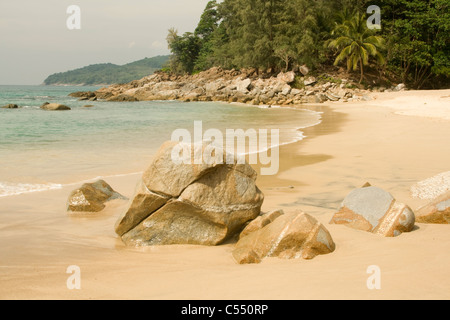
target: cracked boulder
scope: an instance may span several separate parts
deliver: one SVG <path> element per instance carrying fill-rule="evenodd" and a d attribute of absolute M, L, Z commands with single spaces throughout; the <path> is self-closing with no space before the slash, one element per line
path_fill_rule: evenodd
<path fill-rule="evenodd" d="M 256 185 L 256 172 L 245 162 L 239 163 L 238 159 L 209 144 L 187 144 L 175 142 L 166 142 L 162 146 L 145 172 L 137 188 L 135 195 L 128 208 L 116 223 L 115 231 L 127 245 L 134 246 L 168 245 L 175 244 L 218 245 L 240 232 L 245 225 L 259 216 L 264 196 Z"/>
<path fill-rule="evenodd" d="M 297 258 L 312 259 L 318 255 L 332 253 L 335 249 L 335 245 L 330 234 L 326 228 L 313 217 L 299 210 L 294 212 L 285 214 L 281 212 L 275 212 L 266 217 L 268 222 L 277 215 L 281 213 L 279 216 L 260 229 L 256 228 L 254 232 L 251 232 L 240 238 L 233 252 L 233 258 L 240 264 L 260 263 L 265 257 L 277 257 L 285 259 L 293 259 Z"/>
<path fill-rule="evenodd" d="M 391 194 L 379 188 L 367 185 L 364 187 L 353 190 L 344 200 L 339 211 L 335 214 L 330 222 L 332 224 L 341 224 L 352 228 L 369 232 L 387 237 L 394 237 L 399 235 L 404 232 L 409 232 L 413 230 L 415 223 L 415 216 L 413 211 L 406 205 L 395 200 Z"/>

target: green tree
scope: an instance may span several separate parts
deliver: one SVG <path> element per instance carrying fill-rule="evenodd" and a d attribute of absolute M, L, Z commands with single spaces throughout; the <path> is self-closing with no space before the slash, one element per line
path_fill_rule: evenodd
<path fill-rule="evenodd" d="M 335 33 L 338 37 L 329 43 L 329 47 L 340 50 L 340 51 L 333 65 L 338 65 L 341 61 L 347 60 L 347 69 L 355 71 L 359 68 L 361 73 L 360 83 L 362 82 L 364 75 L 364 66 L 368 66 L 370 55 L 376 58 L 379 64 L 384 64 L 385 60 L 380 51 L 384 48 L 384 39 L 380 36 L 374 35 L 373 31 L 367 28 L 366 20 L 364 16 L 357 13 L 353 18 L 336 27 Z"/>
<path fill-rule="evenodd" d="M 201 47 L 201 42 L 199 37 L 192 33 L 186 32 L 183 36 L 179 36 L 176 29 L 171 28 L 167 37 L 168 46 L 172 53 L 173 54 L 170 60 L 170 67 L 172 72 L 179 73 L 192 73 L 194 69 Z"/>
<path fill-rule="evenodd" d="M 448 0 L 383 0 L 384 18 L 384 32 L 388 41 L 388 51 L 387 58 L 390 71 L 401 76 L 402 81 L 409 84 L 413 87 L 419 89 L 426 85 L 434 86 L 437 81 L 430 79 L 442 79 L 441 83 L 447 83 L 450 76 L 450 16 Z"/>

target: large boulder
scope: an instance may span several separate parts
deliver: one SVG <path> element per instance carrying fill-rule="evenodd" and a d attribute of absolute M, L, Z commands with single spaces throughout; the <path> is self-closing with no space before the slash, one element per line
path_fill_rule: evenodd
<path fill-rule="evenodd" d="M 272 222 L 262 228 L 251 233 L 243 237 L 238 241 L 232 254 L 235 259 L 239 264 L 258 263 L 262 261 L 265 257 L 277 257 L 287 259 L 301 258 L 306 259 L 312 259 L 318 255 L 332 253 L 335 249 L 335 245 L 330 234 L 324 226 L 311 216 L 301 211 L 297 211 L 290 213 L 281 215 Z"/>
<path fill-rule="evenodd" d="M 126 199 L 124 197 L 112 189 L 112 187 L 103 180 L 100 180 L 93 183 L 88 183 L 84 184 L 79 188 L 75 190 L 71 193 L 67 202 L 67 210 L 70 212 L 98 212 L 102 211 L 105 207 L 105 203 L 114 199 Z"/>
<path fill-rule="evenodd" d="M 435 199 L 431 202 L 423 207 L 417 210 L 416 215 L 417 222 L 421 223 L 442 224 L 450 224 L 450 191 Z"/>
<path fill-rule="evenodd" d="M 62 111 L 71 110 L 71 108 L 65 105 L 60 104 L 56 103 L 44 103 L 40 108 L 47 111 Z"/>
<path fill-rule="evenodd" d="M 136 194 L 129 207 L 116 223 L 116 232 L 127 245 L 140 246 L 180 244 L 217 245 L 238 233 L 249 222 L 259 215 L 264 196 L 256 185 L 256 173 L 247 163 L 239 164 L 238 159 L 217 148 L 213 148 L 207 143 L 193 145 L 175 142 L 166 142 L 160 149 L 139 183 Z M 185 161 L 181 162 L 176 158 L 183 152 Z M 200 158 L 207 154 L 214 155 L 209 158 Z"/>
<path fill-rule="evenodd" d="M 352 228 L 369 232 L 387 237 L 392 237 L 397 236 L 404 232 L 411 232 L 415 223 L 415 216 L 413 212 L 407 205 L 397 202 L 391 194 L 379 188 L 366 184 L 366 186 L 352 191 L 344 200 L 339 211 L 335 214 L 330 222 L 332 224 L 341 224 Z"/>

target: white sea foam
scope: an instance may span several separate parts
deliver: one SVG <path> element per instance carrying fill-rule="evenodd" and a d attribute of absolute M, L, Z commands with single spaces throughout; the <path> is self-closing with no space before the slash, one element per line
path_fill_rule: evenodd
<path fill-rule="evenodd" d="M 50 183 L 44 184 L 40 184 L 18 183 L 0 182 L 0 197 L 4 197 L 23 194 L 26 193 L 39 192 L 57 189 L 61 189 L 63 185 L 59 184 Z"/>

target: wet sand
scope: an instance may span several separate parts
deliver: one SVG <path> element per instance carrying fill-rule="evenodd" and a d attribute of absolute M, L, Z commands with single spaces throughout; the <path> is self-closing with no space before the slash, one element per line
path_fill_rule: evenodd
<path fill-rule="evenodd" d="M 327 106 L 301 106 L 324 112 L 322 124 L 305 130 L 306 139 L 298 143 L 282 146 L 280 150 L 280 172 L 275 176 L 260 176 L 256 182 L 265 195 L 263 211 L 281 208 L 287 211 L 300 209 L 316 217 L 330 232 L 336 244 L 336 252 L 309 261 L 268 258 L 258 265 L 237 265 L 232 257 L 233 242 L 216 247 L 176 246 L 141 248 L 126 248 L 114 233 L 114 224 L 126 205 L 125 201 L 115 200 L 98 216 L 68 216 L 64 205 L 73 186 L 57 190 L 0 198 L 0 299 L 328 299 L 450 299 L 448 272 L 450 265 L 450 230 L 448 225 L 417 224 L 414 231 L 395 238 L 386 238 L 328 223 L 346 194 L 367 182 L 391 192 L 398 200 L 407 203 L 414 210 L 428 201 L 411 197 L 410 187 L 417 182 L 449 170 L 450 151 L 449 147 L 450 123 L 445 117 L 449 105 L 450 90 L 423 93 L 410 91 L 393 94 L 378 94 L 375 101 L 352 103 L 334 103 Z M 114 189 L 126 196 L 132 197 L 139 174 L 106 179 Z M 81 290 L 68 290 L 66 283 L 69 275 L 65 272 L 70 264 L 81 267 Z M 381 290 L 368 290 L 367 285 L 367 267 L 378 265 L 381 271 Z M 408 101 L 415 104 L 415 112 L 400 115 Z"/>

